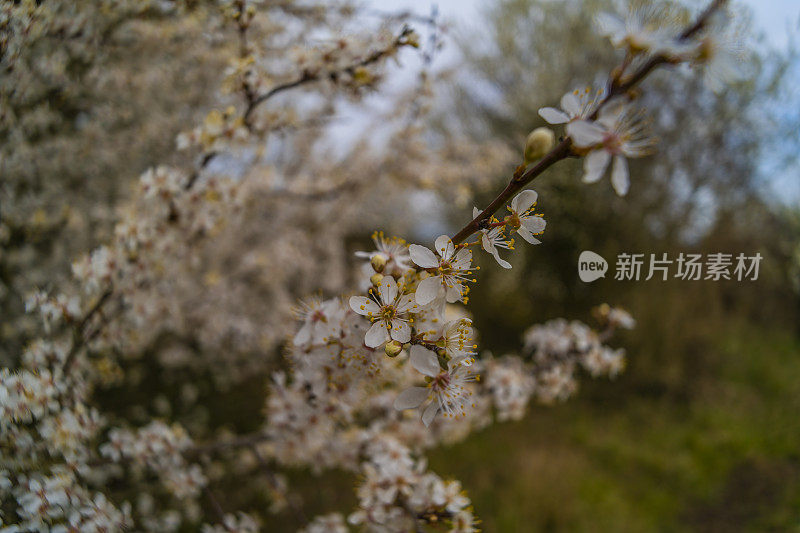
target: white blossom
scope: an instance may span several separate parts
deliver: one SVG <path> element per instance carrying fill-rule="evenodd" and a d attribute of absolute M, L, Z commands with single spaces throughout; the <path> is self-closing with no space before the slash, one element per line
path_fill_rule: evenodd
<path fill-rule="evenodd" d="M 589 151 L 584 161 L 584 171 L 583 182 L 592 183 L 602 178 L 613 158 L 611 182 L 616 193 L 621 196 L 627 194 L 629 187 L 629 173 L 626 157 L 636 158 L 649 154 L 653 141 L 646 135 L 645 126 L 639 113 L 635 112 L 623 99 L 618 98 L 602 106 L 597 121 L 577 120 L 567 125 L 567 132 L 572 139 L 575 146 Z"/>
<path fill-rule="evenodd" d="M 514 197 L 509 207 L 510 215 L 504 220 L 507 226 L 513 230 L 525 240 L 531 244 L 540 244 L 541 242 L 535 236 L 543 233 L 546 226 L 546 222 L 541 215 L 534 214 L 536 203 L 539 195 L 533 190 L 524 190 Z"/>
<path fill-rule="evenodd" d="M 466 248 L 457 248 L 446 234 L 436 238 L 435 245 L 436 253 L 425 247 L 414 244 L 410 245 L 409 250 L 412 261 L 418 266 L 429 271 L 430 275 L 420 282 L 415 292 L 417 304 L 424 306 L 430 303 L 438 297 L 445 297 L 446 301 L 451 302 L 462 300 L 467 292 L 466 282 L 472 281 L 472 251 Z"/>
<path fill-rule="evenodd" d="M 408 313 L 417 308 L 413 294 L 403 294 L 399 291 L 397 283 L 392 276 L 384 276 L 379 283 L 376 291 L 371 290 L 369 298 L 362 296 L 354 296 L 350 298 L 349 303 L 353 311 L 370 319 L 373 323 L 365 336 L 365 345 L 373 348 L 381 346 L 391 338 L 401 343 L 408 343 L 411 338 L 410 318 Z"/>

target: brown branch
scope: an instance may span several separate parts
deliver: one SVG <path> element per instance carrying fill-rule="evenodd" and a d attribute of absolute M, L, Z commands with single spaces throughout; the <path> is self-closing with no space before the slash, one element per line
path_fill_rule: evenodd
<path fill-rule="evenodd" d="M 207 498 L 211 503 L 211 505 L 221 524 L 224 523 L 225 517 L 225 512 L 216 496 L 215 495 L 208 485 L 206 485 L 203 490 Z"/>
<path fill-rule="evenodd" d="M 455 235 L 452 240 L 455 245 L 460 243 L 487 224 L 491 216 L 507 202 L 513 196 L 555 163 L 571 155 L 571 139 L 566 138 L 557 145 L 536 164 L 519 176 L 515 175 L 503 191 L 491 202 L 489 206 L 459 231 Z M 671 59 L 663 54 L 659 54 L 650 59 L 622 82 L 618 76 L 610 76 L 604 97 L 595 110 L 588 118 L 595 119 L 602 106 L 615 97 L 626 93 L 637 85 L 653 71 L 658 66 L 671 63 Z M 695 22 L 680 34 L 679 40 L 684 40 L 690 38 L 706 26 L 711 16 L 719 9 L 726 4 L 728 0 L 714 0 L 701 14 Z"/>
<path fill-rule="evenodd" d="M 69 352 L 66 357 L 62 366 L 62 370 L 67 372 L 73 363 L 81 347 L 93 337 L 93 335 L 88 338 L 84 336 L 86 327 L 93 316 L 99 312 L 114 292 L 110 287 L 102 294 L 98 300 L 89 310 L 75 327 L 73 331 L 73 341 Z"/>

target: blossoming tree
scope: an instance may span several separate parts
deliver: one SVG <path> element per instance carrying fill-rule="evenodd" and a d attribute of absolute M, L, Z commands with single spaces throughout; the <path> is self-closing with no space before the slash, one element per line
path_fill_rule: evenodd
<path fill-rule="evenodd" d="M 633 10 L 625 16 L 604 15 L 595 22 L 623 57 L 602 88 L 569 90 L 557 107 L 542 108 L 539 114 L 560 132 L 542 129 L 530 133 L 522 161 L 503 190 L 456 233 L 418 244 L 375 232 L 375 250 L 359 252 L 354 276 L 341 252 L 348 233 L 361 226 L 368 204 L 376 217 L 397 214 L 395 198 L 415 188 L 448 193 L 479 182 L 508 159 L 505 151 L 446 140 L 423 143 L 418 120 L 430 103 L 430 75 L 424 70 L 416 87 L 400 98 L 385 121 L 391 150 L 373 151 L 361 143 L 343 158 L 323 150 L 330 131 L 316 126 L 335 119 L 342 106 L 381 88 L 380 79 L 402 50 L 422 48 L 423 64 L 431 62 L 442 32 L 437 18 L 367 11 L 348 5 L 322 7 L 304 3 L 227 0 L 202 7 L 208 26 L 236 43 L 222 83 L 226 95 L 201 123 L 178 135 L 177 145 L 195 164 L 148 169 L 120 214 L 109 242 L 74 262 L 75 288 L 31 294 L 27 306 L 42 319 L 44 336 L 28 344 L 17 367 L 0 369 L 3 524 L 8 531 L 174 530 L 201 527 L 205 532 L 269 529 L 270 514 L 286 507 L 299 514 L 304 531 L 474 531 L 479 521 L 460 482 L 443 479 L 427 468 L 424 451 L 441 443 L 457 441 L 495 421 L 522 419 L 530 399 L 552 404 L 573 394 L 581 367 L 592 376 L 615 376 L 624 369 L 624 351 L 606 346 L 617 329 L 635 326 L 627 312 L 605 305 L 597 307 L 598 327 L 558 319 L 529 329 L 517 354 L 492 357 L 479 349 L 468 306 L 470 286 L 481 281 L 473 255 L 486 252 L 503 268 L 510 268 L 516 245 L 539 245 L 547 226 L 531 183 L 562 159 L 584 158 L 584 182 L 598 181 L 610 170 L 612 188 L 622 197 L 632 186 L 626 161 L 655 149 L 636 101 L 644 79 L 657 68 L 687 64 L 701 71 L 712 88 L 722 90 L 724 81 L 735 77 L 736 43 L 726 31 L 725 0 L 716 0 L 694 16 L 675 6 Z M 241 383 L 252 368 L 272 369 L 264 397 L 264 417 L 251 433 L 214 433 L 207 421 L 169 416 L 177 408 L 167 401 L 159 416 L 123 416 L 97 398 L 133 373 L 136 361 L 156 352 L 162 366 L 209 371 L 220 385 Z M 308 519 L 302 515 L 282 470 L 298 466 L 319 470 L 339 468 L 358 474 L 357 509 Z M 258 475 L 252 489 L 270 492 L 271 509 L 244 512 L 224 506 L 216 487 L 227 476 Z M 24 44 L 23 33 L 53 31 L 48 3 L 19 2 L 4 6 L 5 27 Z M 381 32 L 344 38 L 340 29 L 369 15 L 381 20 Z M 321 290 L 340 296 L 305 298 L 295 307 L 294 331 L 287 313 L 297 293 Z M 266 354 L 282 344 L 288 364 L 278 371 Z M 165 6 L 180 16 L 198 7 L 188 2 Z M 412 24 L 428 26 L 430 42 L 422 43 Z M 184 399 L 199 394 L 191 387 L 180 390 Z"/>

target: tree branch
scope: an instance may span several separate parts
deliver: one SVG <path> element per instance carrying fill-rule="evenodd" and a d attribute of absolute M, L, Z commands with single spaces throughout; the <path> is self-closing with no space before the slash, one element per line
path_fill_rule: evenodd
<path fill-rule="evenodd" d="M 489 221 L 490 217 L 518 192 L 555 163 L 570 156 L 572 143 L 570 138 L 566 138 L 557 145 L 536 164 L 519 176 L 515 175 L 503 191 L 491 202 L 489 206 L 459 231 L 455 235 L 452 240 L 454 244 L 459 244 L 471 235 L 479 230 Z M 632 74 L 623 81 L 613 75 L 609 77 L 605 96 L 592 114 L 588 117 L 591 121 L 596 118 L 600 109 L 613 98 L 624 94 L 636 86 L 656 68 L 661 65 L 670 64 L 671 60 L 663 54 L 655 56 L 641 66 Z M 681 33 L 679 40 L 688 39 L 704 28 L 712 15 L 726 4 L 729 0 L 714 0 L 699 16 L 695 22 Z"/>

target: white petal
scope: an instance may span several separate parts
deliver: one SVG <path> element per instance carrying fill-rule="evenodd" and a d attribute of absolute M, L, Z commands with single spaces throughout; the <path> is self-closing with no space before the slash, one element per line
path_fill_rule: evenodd
<path fill-rule="evenodd" d="M 473 219 L 478 217 L 478 216 L 482 211 L 476 207 L 473 207 Z"/>
<path fill-rule="evenodd" d="M 531 217 L 526 217 L 521 220 L 522 225 L 532 233 L 537 234 L 542 233 L 545 229 L 546 225 L 546 221 L 542 217 L 538 216 L 529 216 Z"/>
<path fill-rule="evenodd" d="M 349 304 L 352 310 L 358 314 L 366 316 L 369 314 L 376 314 L 380 311 L 380 307 L 371 299 L 363 296 L 352 296 L 349 301 Z"/>
<path fill-rule="evenodd" d="M 452 286 L 447 288 L 446 293 L 446 301 L 450 303 L 459 302 L 462 298 L 463 288 L 461 283 L 456 283 Z"/>
<path fill-rule="evenodd" d="M 380 298 L 384 305 L 392 304 L 397 296 L 398 292 L 398 288 L 396 282 L 392 276 L 384 276 L 382 280 L 378 284 L 378 289 L 380 296 Z"/>
<path fill-rule="evenodd" d="M 293 342 L 295 346 L 299 346 L 304 344 L 310 340 L 312 327 L 311 322 L 305 322 L 295 336 Z"/>
<path fill-rule="evenodd" d="M 379 320 L 372 325 L 365 335 L 365 345 L 371 348 L 376 348 L 382 345 L 389 339 L 389 335 L 386 324 L 383 320 Z"/>
<path fill-rule="evenodd" d="M 433 268 L 438 266 L 439 262 L 435 254 L 427 248 L 423 246 L 415 244 L 411 244 L 409 247 L 409 253 L 412 260 L 415 264 L 423 268 Z"/>
<path fill-rule="evenodd" d="M 469 270 L 472 258 L 472 251 L 467 248 L 462 248 L 456 253 L 455 258 L 452 259 L 451 264 L 454 269 L 459 270 Z"/>
<path fill-rule="evenodd" d="M 452 241 L 448 235 L 440 235 L 435 241 L 435 248 L 437 253 L 445 260 L 449 260 L 453 253 L 454 253 L 455 247 Z"/>
<path fill-rule="evenodd" d="M 519 214 L 523 213 L 529 209 L 538 199 L 538 194 L 532 190 L 524 190 L 515 196 L 511 203 L 512 210 Z"/>
<path fill-rule="evenodd" d="M 586 183 L 592 183 L 597 181 L 603 176 L 611 158 L 610 154 L 606 150 L 600 149 L 602 150 L 596 150 L 588 154 L 584 161 L 584 172 L 583 181 Z"/>
<path fill-rule="evenodd" d="M 414 294 L 408 294 L 400 296 L 395 306 L 396 311 L 400 313 L 410 310 L 414 311 L 417 306 Z"/>
<path fill-rule="evenodd" d="M 517 234 L 519 234 L 523 239 L 531 244 L 540 244 L 541 242 L 533 236 L 533 235 L 528 229 L 523 226 L 517 229 Z"/>
<path fill-rule="evenodd" d="M 574 90 L 563 95 L 560 101 L 561 109 L 573 117 L 579 116 L 582 109 L 581 100 Z"/>
<path fill-rule="evenodd" d="M 597 124 L 583 120 L 576 120 L 569 123 L 566 128 L 568 134 L 572 139 L 574 144 L 579 147 L 589 147 L 602 142 L 606 130 Z"/>
<path fill-rule="evenodd" d="M 393 319 L 392 322 L 391 338 L 398 341 L 402 343 L 408 343 L 411 339 L 411 331 L 408 323 L 404 321 L 397 319 Z"/>
<path fill-rule="evenodd" d="M 615 156 L 611 179 L 611 182 L 614 189 L 619 196 L 624 196 L 627 194 L 629 187 L 629 173 L 626 159 L 622 156 L 618 155 Z"/>
<path fill-rule="evenodd" d="M 438 403 L 433 402 L 426 408 L 422 416 L 422 420 L 426 427 L 428 427 L 435 417 L 439 409 Z"/>
<path fill-rule="evenodd" d="M 485 251 L 489 253 L 494 253 L 495 247 L 493 243 L 489 240 L 488 236 L 488 232 L 484 231 L 482 234 L 481 239 L 482 246 Z"/>
<path fill-rule="evenodd" d="M 598 123 L 610 130 L 616 125 L 620 117 L 624 112 L 628 104 L 627 100 L 622 97 L 616 97 L 603 106 L 598 115 Z"/>
<path fill-rule="evenodd" d="M 539 109 L 538 113 L 542 118 L 550 124 L 563 124 L 569 122 L 570 118 L 567 114 L 562 111 L 552 107 L 545 107 L 540 109 Z"/>
<path fill-rule="evenodd" d="M 497 249 L 495 247 L 491 252 L 493 256 L 497 262 L 500 266 L 506 269 L 510 269 L 511 268 L 511 264 L 500 257 Z"/>
<path fill-rule="evenodd" d="M 410 354 L 410 362 L 414 369 L 426 376 L 435 377 L 439 375 L 442 371 L 439 365 L 437 356 L 431 351 L 419 345 L 415 345 L 411 347 Z"/>
<path fill-rule="evenodd" d="M 424 279 L 418 284 L 415 294 L 415 298 L 417 303 L 422 306 L 426 305 L 435 299 L 439 294 L 442 289 L 442 281 L 441 276 L 431 276 Z"/>
<path fill-rule="evenodd" d="M 394 408 L 397 410 L 413 409 L 418 407 L 426 400 L 430 393 L 430 389 L 426 387 L 409 387 L 401 392 L 396 398 L 394 402 Z"/>

